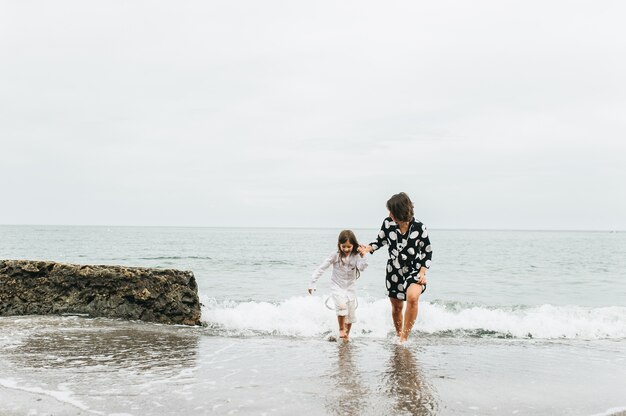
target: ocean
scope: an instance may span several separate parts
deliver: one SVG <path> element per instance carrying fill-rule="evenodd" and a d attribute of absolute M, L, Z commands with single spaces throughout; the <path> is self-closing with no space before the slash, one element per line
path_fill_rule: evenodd
<path fill-rule="evenodd" d="M 30 226 L 0 226 L 0 259 L 48 260 L 81 264 L 112 264 L 192 270 L 197 278 L 202 309 L 203 327 L 171 326 L 100 318 L 40 316 L 0 317 L 0 415 L 297 415 L 626 415 L 626 232 L 565 231 L 483 231 L 430 229 L 434 262 L 428 274 L 428 289 L 421 298 L 418 320 L 408 343 L 399 344 L 394 334 L 383 276 L 388 253 L 384 248 L 369 257 L 369 266 L 357 282 L 359 307 L 349 342 L 332 342 L 338 330 L 334 312 L 323 306 L 329 294 L 330 270 L 319 280 L 317 292 L 311 297 L 306 291 L 312 271 L 335 249 L 339 229 Z M 359 241 L 366 243 L 375 238 L 378 229 L 355 229 Z"/>

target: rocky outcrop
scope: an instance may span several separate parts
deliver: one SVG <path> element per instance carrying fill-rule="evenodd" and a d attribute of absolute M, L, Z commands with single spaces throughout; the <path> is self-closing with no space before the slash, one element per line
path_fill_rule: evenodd
<path fill-rule="evenodd" d="M 192 272 L 179 270 L 99 265 L 77 265 L 43 261 L 13 260 L 0 260 L 0 316 L 21 315 L 84 314 L 93 317 L 119 318 L 169 324 L 199 325 L 201 313 L 195 278 Z"/>

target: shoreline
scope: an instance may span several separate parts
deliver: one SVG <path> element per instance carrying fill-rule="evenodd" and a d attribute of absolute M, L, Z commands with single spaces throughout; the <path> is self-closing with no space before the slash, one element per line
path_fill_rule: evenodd
<path fill-rule="evenodd" d="M 621 416 L 626 407 L 620 386 L 626 381 L 626 369 L 622 369 L 624 341 L 592 341 L 571 343 L 566 340 L 546 343 L 469 339 L 412 339 L 398 346 L 392 338 L 378 339 L 354 338 L 346 343 L 329 342 L 323 339 L 291 337 L 218 336 L 202 331 L 183 331 L 178 327 L 118 321 L 29 317 L 28 322 L 0 320 L 0 326 L 6 335 L 0 347 L 0 415 L 106 415 L 160 416 L 184 414 L 292 414 L 299 411 L 305 414 L 343 414 L 356 410 L 358 414 L 490 415 L 511 414 Z M 591 385 L 578 382 L 584 378 L 594 381 Z"/>

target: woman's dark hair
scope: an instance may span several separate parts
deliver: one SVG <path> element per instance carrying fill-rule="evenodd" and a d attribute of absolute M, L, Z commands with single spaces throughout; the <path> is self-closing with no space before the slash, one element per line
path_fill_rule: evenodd
<path fill-rule="evenodd" d="M 396 220 L 404 222 L 408 222 L 412 220 L 414 215 L 414 206 L 408 195 L 403 192 L 394 195 L 387 201 L 386 206 L 392 215 Z"/>
<path fill-rule="evenodd" d="M 343 257 L 343 252 L 340 247 L 340 245 L 345 243 L 350 242 L 353 246 L 351 254 L 358 254 L 358 250 L 359 244 L 355 235 L 351 230 L 344 230 L 340 232 L 338 238 L 338 242 L 337 246 L 341 257 Z"/>

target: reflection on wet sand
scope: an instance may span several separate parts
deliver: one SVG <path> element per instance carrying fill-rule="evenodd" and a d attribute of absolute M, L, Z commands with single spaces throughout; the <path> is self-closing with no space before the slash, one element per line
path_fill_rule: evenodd
<path fill-rule="evenodd" d="M 385 386 L 387 394 L 394 399 L 394 414 L 427 415 L 432 415 L 438 413 L 438 404 L 434 389 L 426 380 L 420 369 L 413 352 L 409 348 L 409 346 L 391 345 L 391 355 L 388 363 L 387 370 L 384 374 L 383 385 Z"/>
<path fill-rule="evenodd" d="M 148 370 L 155 372 L 165 372 L 195 365 L 198 348 L 199 336 L 197 332 L 186 328 L 172 327 L 141 323 L 132 323 L 119 321 L 82 319 L 75 324 L 68 325 L 67 321 L 55 322 L 33 330 L 21 341 L 21 345 L 12 352 L 11 359 L 17 367 L 70 369 L 90 367 L 98 367 L 98 371 L 115 371 L 121 368 L 132 371 L 142 372 Z"/>
<path fill-rule="evenodd" d="M 351 342 L 339 342 L 336 367 L 332 373 L 331 378 L 335 384 L 336 395 L 330 395 L 328 398 L 327 408 L 330 414 L 353 416 L 351 415 L 362 415 L 366 409 L 368 390 L 364 387 L 362 379 L 354 360 L 354 356 L 357 351 L 357 347 Z"/>

